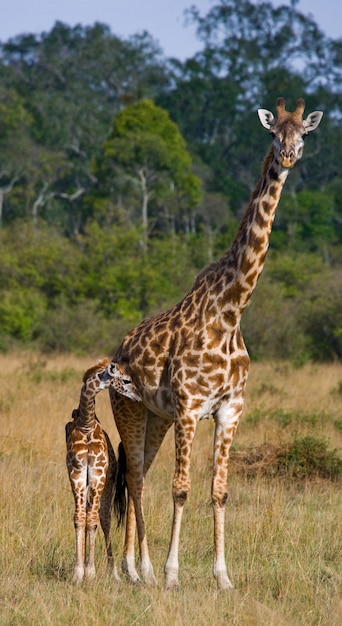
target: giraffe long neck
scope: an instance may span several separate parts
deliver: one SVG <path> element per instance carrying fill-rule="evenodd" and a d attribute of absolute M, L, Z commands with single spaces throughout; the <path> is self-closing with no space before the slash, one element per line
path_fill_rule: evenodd
<path fill-rule="evenodd" d="M 83 385 L 81 390 L 79 406 L 79 412 L 77 420 L 77 425 L 79 429 L 85 432 L 90 430 L 93 428 L 96 421 L 95 406 L 95 398 L 97 391 L 96 386 L 92 380 L 87 380 Z"/>
<path fill-rule="evenodd" d="M 273 223 L 283 187 L 289 171 L 282 168 L 273 153 L 273 146 L 265 159 L 261 177 L 251 197 L 250 201 L 230 250 L 216 263 L 217 279 L 221 284 L 221 291 L 220 298 L 222 305 L 227 311 L 231 310 L 236 317 L 236 310 L 242 313 L 248 302 L 255 288 L 264 266 L 265 258 L 268 248 Z"/>

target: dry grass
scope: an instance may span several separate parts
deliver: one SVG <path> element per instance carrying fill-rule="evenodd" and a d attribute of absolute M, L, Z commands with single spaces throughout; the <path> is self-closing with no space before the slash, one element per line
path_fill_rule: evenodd
<path fill-rule="evenodd" d="M 0 356 L 0 447 L 1 487 L 0 534 L 1 542 L 0 625 L 70 625 L 89 626 L 149 624 L 171 626 L 221 624 L 244 626 L 339 625 L 342 621 L 342 505 L 340 483 L 317 479 L 296 481 L 258 476 L 252 479 L 239 473 L 236 461 L 246 448 L 287 445 L 295 436 L 324 437 L 342 456 L 342 367 L 338 365 L 293 368 L 289 365 L 254 364 L 250 375 L 245 412 L 235 442 L 227 510 L 226 540 L 228 569 L 235 586 L 233 593 L 218 593 L 211 575 L 212 555 L 212 521 L 210 501 L 210 480 L 213 422 L 200 423 L 195 441 L 192 465 L 192 488 L 184 516 L 181 545 L 181 591 L 177 594 L 163 592 L 162 570 L 167 551 L 170 529 L 173 441 L 170 433 L 147 479 L 146 509 L 151 555 L 160 585 L 157 589 L 133 588 L 125 582 L 117 586 L 106 574 L 103 540 L 99 533 L 97 541 L 98 576 L 94 583 L 75 587 L 69 581 L 74 556 L 73 501 L 65 467 L 64 425 L 78 401 L 82 373 L 92 361 L 71 356 L 48 358 L 33 354 Z M 114 444 L 118 442 L 107 394 L 98 395 L 98 413 Z M 112 530 L 118 562 L 122 551 L 123 535 Z"/>

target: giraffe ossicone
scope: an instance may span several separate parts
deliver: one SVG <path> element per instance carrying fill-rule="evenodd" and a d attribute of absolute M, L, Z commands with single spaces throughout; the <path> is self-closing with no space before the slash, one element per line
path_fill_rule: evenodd
<path fill-rule="evenodd" d="M 123 570 L 131 581 L 140 580 L 135 564 L 134 546 L 135 528 L 138 533 L 141 573 L 146 584 L 156 584 L 149 554 L 143 507 L 143 496 L 145 476 L 170 426 L 175 426 L 175 469 L 172 488 L 174 509 L 170 543 L 164 570 L 166 588 L 175 589 L 179 587 L 178 573 L 179 569 L 178 556 L 182 513 L 190 486 L 190 463 L 192 444 L 198 421 L 211 415 L 215 422 L 212 485 L 211 492 L 214 522 L 214 548 L 213 571 L 219 589 L 230 589 L 232 585 L 227 573 L 224 544 L 224 515 L 226 502 L 229 452 L 242 411 L 250 360 L 240 330 L 241 316 L 252 295 L 264 265 L 274 218 L 284 184 L 290 170 L 302 156 L 304 137 L 319 125 L 323 112 L 315 111 L 303 120 L 304 100 L 298 98 L 295 112 L 286 111 L 284 98 L 277 98 L 276 115 L 266 109 L 259 109 L 258 113 L 261 124 L 272 135 L 272 142 L 263 164 L 261 176 L 255 188 L 230 249 L 217 261 L 210 264 L 198 276 L 191 291 L 173 308 L 144 320 L 126 335 L 112 360 L 126 367 L 138 388 L 143 401 L 134 403 L 111 388 L 110 395 L 115 420 L 126 453 L 128 490 L 129 494 L 123 565 Z"/>
<path fill-rule="evenodd" d="M 95 412 L 95 397 L 102 389 L 113 386 L 117 393 L 124 393 L 132 400 L 141 398 L 137 389 L 123 366 L 110 364 L 108 359 L 102 359 L 84 373 L 78 408 L 72 411 L 72 422 L 66 423 L 66 463 L 70 482 L 75 502 L 74 522 L 76 539 L 76 557 L 73 573 L 73 581 L 80 584 L 84 577 L 90 579 L 95 577 L 95 538 L 99 521 L 104 534 L 108 564 L 113 571 L 114 580 L 120 580 L 113 558 L 110 536 L 111 514 L 113 506 L 119 522 L 123 520 L 123 516 L 126 508 L 126 496 L 124 487 L 115 489 L 117 479 L 122 472 L 117 462 L 114 451 L 107 433 L 103 430 Z M 89 554 L 86 560 L 87 542 L 89 546 Z"/>

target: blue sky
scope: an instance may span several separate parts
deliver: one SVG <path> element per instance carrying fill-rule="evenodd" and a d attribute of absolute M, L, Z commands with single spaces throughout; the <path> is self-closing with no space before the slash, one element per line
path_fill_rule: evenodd
<path fill-rule="evenodd" d="M 37 34 L 51 29 L 57 19 L 73 26 L 78 23 L 90 25 L 97 21 L 108 24 L 114 34 L 125 37 L 146 29 L 159 42 L 166 56 L 173 56 L 182 60 L 193 55 L 199 47 L 193 26 L 184 27 L 183 11 L 194 3 L 203 15 L 215 4 L 215 0 L 0 0 L 0 41 L 4 42 L 10 38 L 25 32 Z M 342 0 L 299 0 L 297 8 L 305 14 L 311 13 L 317 23 L 326 34 L 334 38 L 342 37 Z M 290 0 L 272 0 L 274 5 L 290 4 Z"/>

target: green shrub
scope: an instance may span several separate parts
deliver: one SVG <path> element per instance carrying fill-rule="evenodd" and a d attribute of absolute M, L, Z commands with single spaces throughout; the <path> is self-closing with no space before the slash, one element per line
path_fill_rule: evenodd
<path fill-rule="evenodd" d="M 328 450 L 328 442 L 324 439 L 320 440 L 310 436 L 296 439 L 289 446 L 279 464 L 279 469 L 284 468 L 292 477 L 301 478 L 310 478 L 317 477 L 334 480 L 342 477 L 342 460 L 337 454 L 336 449 L 332 450 Z"/>
<path fill-rule="evenodd" d="M 298 480 L 318 478 L 332 480 L 342 479 L 342 460 L 338 455 L 336 449 L 328 450 L 328 442 L 324 439 L 320 440 L 309 436 L 303 438 L 296 438 L 290 443 L 279 445 L 267 444 L 247 449 L 233 450 L 231 456 L 233 465 L 238 472 L 251 477 L 259 476 L 276 477 L 287 477 Z"/>

